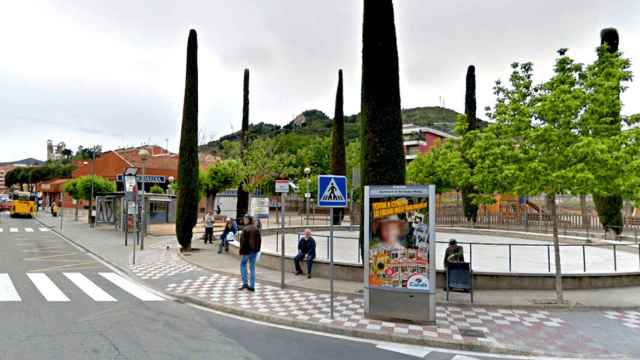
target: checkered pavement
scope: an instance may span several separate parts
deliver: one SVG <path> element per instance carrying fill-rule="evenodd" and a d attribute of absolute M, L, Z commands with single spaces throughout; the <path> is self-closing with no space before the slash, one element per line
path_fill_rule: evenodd
<path fill-rule="evenodd" d="M 179 274 L 190 273 L 198 268 L 187 263 L 181 263 L 170 259 L 151 263 L 146 263 L 130 266 L 132 272 L 137 276 L 145 280 L 154 280 Z"/>
<path fill-rule="evenodd" d="M 640 311 L 606 311 L 603 315 L 607 318 L 618 321 L 624 326 L 634 329 L 640 329 Z"/>
<path fill-rule="evenodd" d="M 150 280 L 170 294 L 194 297 L 207 302 L 287 321 L 294 320 L 374 333 L 380 336 L 407 336 L 442 341 L 452 341 L 462 343 L 483 343 L 492 347 L 504 347 L 534 353 L 600 356 L 610 356 L 607 346 L 581 332 L 579 325 L 572 325 L 568 319 L 563 319 L 563 310 L 526 309 L 471 306 L 437 305 L 437 325 L 418 325 L 369 319 L 364 317 L 363 296 L 335 296 L 334 320 L 330 318 L 330 299 L 327 293 L 300 290 L 290 288 L 282 289 L 278 287 L 257 282 L 256 292 L 240 291 L 241 281 L 239 276 L 205 271 L 182 260 L 173 252 L 154 250 L 140 258 L 139 265 L 132 267 L 132 271 L 142 278 Z M 640 317 L 630 312 L 624 314 L 628 324 Z"/>

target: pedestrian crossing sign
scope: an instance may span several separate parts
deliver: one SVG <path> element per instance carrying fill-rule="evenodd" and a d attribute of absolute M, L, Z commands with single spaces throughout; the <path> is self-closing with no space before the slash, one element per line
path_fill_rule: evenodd
<path fill-rule="evenodd" d="M 318 175 L 318 207 L 326 207 L 343 208 L 347 206 L 347 182 L 345 176 L 329 175 Z"/>

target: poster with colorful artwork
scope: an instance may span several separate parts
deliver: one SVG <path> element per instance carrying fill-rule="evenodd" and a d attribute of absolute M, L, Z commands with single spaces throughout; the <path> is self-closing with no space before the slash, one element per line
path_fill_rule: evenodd
<path fill-rule="evenodd" d="M 369 287 L 374 287 L 392 289 L 405 289 L 421 291 L 432 291 L 434 278 L 430 272 L 435 271 L 431 258 L 434 247 L 433 233 L 429 221 L 429 188 L 425 186 L 373 186 L 368 188 L 366 205 L 368 213 L 365 219 L 368 223 L 368 275 L 367 282 Z"/>

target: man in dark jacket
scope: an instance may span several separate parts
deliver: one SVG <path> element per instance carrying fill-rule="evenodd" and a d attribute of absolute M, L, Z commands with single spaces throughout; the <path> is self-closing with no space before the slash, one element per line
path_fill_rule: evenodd
<path fill-rule="evenodd" d="M 261 235 L 251 216 L 247 215 L 243 218 L 246 225 L 241 232 L 239 253 L 242 257 L 240 265 L 241 269 L 242 282 L 243 286 L 238 290 L 242 290 L 246 289 L 250 291 L 255 291 L 255 263 L 257 255 L 260 251 L 261 247 Z M 247 261 L 249 262 L 250 272 L 250 286 L 247 281 L 247 271 L 246 269 Z"/>
<path fill-rule="evenodd" d="M 306 256 L 308 278 L 311 278 L 311 273 L 313 261 L 316 256 L 316 245 L 315 241 L 311 235 L 310 229 L 305 229 L 304 236 L 299 239 L 298 246 L 298 254 L 295 256 L 294 261 L 296 271 L 294 275 L 299 275 L 303 274 L 302 270 L 300 266 L 300 261 L 304 260 Z"/>
<path fill-rule="evenodd" d="M 445 252 L 444 264 L 445 270 L 450 263 L 464 262 L 464 257 L 463 250 L 462 246 L 458 245 L 456 239 L 450 239 L 449 244 Z"/>

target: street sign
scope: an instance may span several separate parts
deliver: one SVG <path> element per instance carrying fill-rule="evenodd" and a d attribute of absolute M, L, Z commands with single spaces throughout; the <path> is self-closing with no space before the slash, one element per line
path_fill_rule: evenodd
<path fill-rule="evenodd" d="M 269 218 L 269 198 L 263 197 L 252 197 L 250 203 L 250 212 L 252 216 L 259 218 Z"/>
<path fill-rule="evenodd" d="M 275 180 L 275 191 L 278 193 L 288 193 L 289 189 L 289 180 Z"/>
<path fill-rule="evenodd" d="M 347 206 L 347 182 L 345 176 L 329 175 L 318 175 L 318 207 L 343 208 Z"/>

